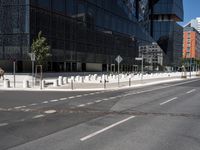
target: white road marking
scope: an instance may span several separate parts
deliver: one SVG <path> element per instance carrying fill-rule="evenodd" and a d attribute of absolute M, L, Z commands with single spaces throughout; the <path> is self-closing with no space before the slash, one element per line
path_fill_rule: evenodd
<path fill-rule="evenodd" d="M 103 101 L 102 100 L 97 100 L 94 102 L 98 103 Z"/>
<path fill-rule="evenodd" d="M 76 107 L 82 107 L 87 106 L 85 104 L 81 104 Z"/>
<path fill-rule="evenodd" d="M 189 94 L 192 93 L 196 91 L 196 89 L 193 89 L 187 92 L 185 93 Z"/>
<path fill-rule="evenodd" d="M 89 139 L 103 132 L 105 132 L 105 131 L 110 129 L 125 122 L 131 119 L 135 118 L 135 116 L 131 116 L 127 118 L 118 122 L 104 128 L 91 134 L 89 134 L 89 135 L 84 137 L 80 139 L 80 141 L 84 141 Z"/>
<path fill-rule="evenodd" d="M 109 100 L 116 99 L 116 97 L 110 97 Z"/>
<path fill-rule="evenodd" d="M 54 100 L 50 100 L 50 102 L 57 102 L 59 100 L 56 99 Z"/>
<path fill-rule="evenodd" d="M 72 97 L 68 97 L 69 99 L 76 98 L 74 96 L 70 96 Z"/>
<path fill-rule="evenodd" d="M 9 124 L 7 123 L 0 123 L 0 127 L 7 126 Z"/>
<path fill-rule="evenodd" d="M 83 96 L 88 96 L 88 94 L 84 94 Z"/>
<path fill-rule="evenodd" d="M 175 97 L 162 103 L 159 104 L 162 105 L 163 105 L 167 103 L 177 99 L 177 97 Z"/>
<path fill-rule="evenodd" d="M 86 104 L 89 105 L 93 104 L 93 102 L 89 102 L 89 103 Z"/>
<path fill-rule="evenodd" d="M 104 101 L 110 100 L 107 98 L 103 98 L 105 99 L 101 99 Z"/>
<path fill-rule="evenodd" d="M 77 97 L 82 97 L 82 95 L 78 95 L 75 97 L 79 98 Z"/>
<path fill-rule="evenodd" d="M 9 109 L 1 108 L 0 107 L 0 111 L 5 111 Z"/>
<path fill-rule="evenodd" d="M 56 113 L 56 110 L 46 110 L 48 111 L 44 111 L 44 113 L 49 114 Z"/>
<path fill-rule="evenodd" d="M 32 109 L 23 109 L 24 112 L 27 112 L 31 110 Z"/>
<path fill-rule="evenodd" d="M 64 101 L 62 100 L 67 100 L 67 98 L 60 98 L 59 100 Z"/>
<path fill-rule="evenodd" d="M 36 106 L 37 104 L 38 103 L 34 103 L 30 104 L 30 106 Z"/>
<path fill-rule="evenodd" d="M 14 107 L 14 109 L 19 109 L 27 107 L 25 106 L 16 106 L 18 107 Z"/>
<path fill-rule="evenodd" d="M 31 118 L 33 119 L 35 119 L 40 118 L 45 116 L 43 115 L 37 115 L 33 117 Z"/>
<path fill-rule="evenodd" d="M 44 104 L 50 103 L 47 101 L 43 101 L 45 102 L 41 102 Z"/>

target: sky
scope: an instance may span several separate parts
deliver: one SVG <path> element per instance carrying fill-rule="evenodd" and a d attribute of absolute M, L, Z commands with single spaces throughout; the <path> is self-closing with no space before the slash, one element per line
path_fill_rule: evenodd
<path fill-rule="evenodd" d="M 184 10 L 184 18 L 183 22 L 178 23 L 181 25 L 184 25 L 190 21 L 192 19 L 197 18 L 195 17 L 200 17 L 200 0 L 183 0 Z"/>

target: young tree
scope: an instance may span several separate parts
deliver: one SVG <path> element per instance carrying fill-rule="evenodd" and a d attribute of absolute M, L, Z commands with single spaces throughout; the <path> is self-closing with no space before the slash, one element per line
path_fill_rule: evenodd
<path fill-rule="evenodd" d="M 46 38 L 42 36 L 42 32 L 40 31 L 38 34 L 37 38 L 33 40 L 33 42 L 31 46 L 31 50 L 33 54 L 34 52 L 35 56 L 35 57 L 37 65 L 43 65 L 45 63 L 46 59 L 50 53 L 49 54 L 50 50 L 50 47 L 47 42 Z"/>

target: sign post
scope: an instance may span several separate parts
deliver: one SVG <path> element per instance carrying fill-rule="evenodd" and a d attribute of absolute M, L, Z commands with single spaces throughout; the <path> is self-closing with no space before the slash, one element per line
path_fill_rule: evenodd
<path fill-rule="evenodd" d="M 29 53 L 30 58 L 31 56 L 32 66 L 32 87 L 34 87 L 34 67 L 35 57 L 35 53 Z"/>
<path fill-rule="evenodd" d="M 142 57 L 138 57 L 134 59 L 140 61 L 141 61 L 141 81 L 143 78 L 143 54 Z"/>
<path fill-rule="evenodd" d="M 16 75 L 15 77 L 16 71 L 16 61 L 14 59 L 13 64 L 13 73 L 14 85 L 14 89 L 16 86 Z"/>
<path fill-rule="evenodd" d="M 115 60 L 116 62 L 117 60 L 118 66 L 118 88 L 119 86 L 119 72 L 120 66 L 119 68 L 121 61 L 124 59 L 119 55 L 118 55 Z"/>

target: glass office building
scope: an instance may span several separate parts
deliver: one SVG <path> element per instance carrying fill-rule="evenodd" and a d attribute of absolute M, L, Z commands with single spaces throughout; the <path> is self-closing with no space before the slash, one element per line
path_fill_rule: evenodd
<path fill-rule="evenodd" d="M 182 20 L 183 16 L 182 4 L 182 0 L 171 0 L 169 4 L 162 3 L 162 0 L 0 0 L 0 66 L 7 69 L 8 71 L 12 69 L 12 61 L 17 60 L 17 71 L 26 71 L 30 70 L 31 63 L 28 55 L 32 41 L 37 35 L 40 30 L 47 39 L 51 48 L 52 57 L 48 58 L 47 71 L 114 71 L 117 66 L 115 59 L 119 54 L 123 59 L 122 63 L 120 67 L 122 71 L 132 71 L 133 65 L 138 63 L 133 59 L 139 55 L 139 45 L 148 45 L 154 42 L 158 42 L 161 46 L 169 59 L 166 60 L 166 65 L 174 65 L 174 62 L 170 64 L 171 60 L 178 60 L 170 57 L 179 57 L 175 50 L 178 50 L 180 45 L 176 41 L 181 31 L 176 22 Z M 162 5 L 163 9 L 159 10 L 157 5 Z M 173 40 L 173 46 L 169 45 L 172 41 L 169 40 Z M 167 49 L 165 43 L 168 43 Z M 165 15 L 168 16 L 167 21 Z M 165 19 L 160 19 L 160 16 Z M 159 29 L 157 27 L 159 23 Z"/>
<path fill-rule="evenodd" d="M 152 21 L 152 30 L 153 28 L 152 36 L 157 42 L 159 46 L 163 49 L 165 55 L 164 60 L 164 62 L 165 66 L 172 66 L 176 68 L 181 65 L 180 64 L 182 55 L 183 37 L 183 27 L 181 27 L 178 23 L 177 25 L 177 21 L 182 21 L 183 19 L 183 5 L 182 0 L 159 0 L 154 6 L 153 10 Z"/>

